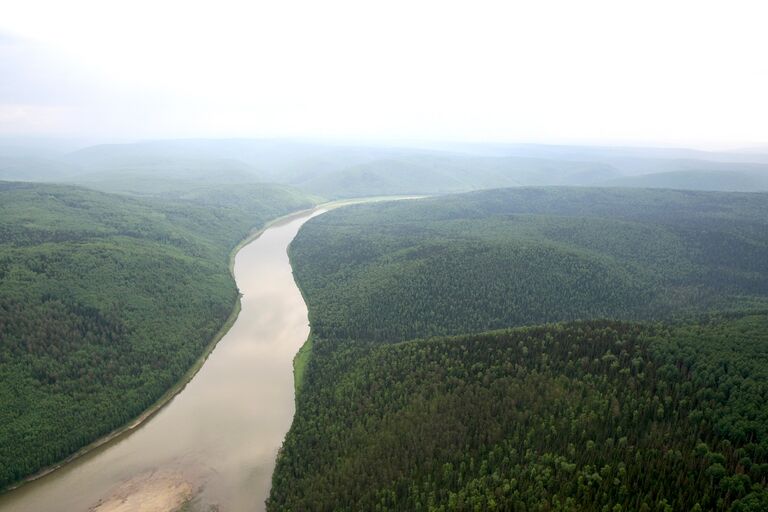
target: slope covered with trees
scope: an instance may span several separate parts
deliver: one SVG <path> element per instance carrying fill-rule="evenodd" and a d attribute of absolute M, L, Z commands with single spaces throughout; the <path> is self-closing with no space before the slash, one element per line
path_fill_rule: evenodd
<path fill-rule="evenodd" d="M 228 254 L 249 231 L 282 214 L 312 206 L 313 200 L 286 187 L 265 185 L 241 186 L 236 197 L 229 190 L 205 189 L 175 200 L 144 201 L 72 187 L 0 182 L 0 488 L 63 458 L 102 435 L 126 423 L 161 397 L 191 367 L 229 316 L 237 298 L 237 290 L 228 270 Z"/>
<path fill-rule="evenodd" d="M 307 222 L 290 248 L 295 274 L 309 305 L 313 336 L 312 352 L 297 401 L 297 413 L 278 462 L 268 506 L 269 510 L 660 510 L 764 510 L 768 503 L 768 416 L 763 405 L 768 393 L 768 285 L 768 198 L 764 195 L 604 189 L 506 189 L 415 201 L 356 206 L 334 211 Z M 500 331 L 492 329 L 567 321 Z"/>
<path fill-rule="evenodd" d="M 545 188 L 487 191 L 430 199 L 352 206 L 312 219 L 290 247 L 298 280 L 307 295 L 313 332 L 319 337 L 389 340 L 480 331 L 517 325 L 590 318 L 649 319 L 696 312 L 768 306 L 768 196 L 761 194 L 729 194 L 673 191 Z"/>
<path fill-rule="evenodd" d="M 758 512 L 768 505 L 768 412 L 763 405 L 768 388 L 768 318 L 765 314 L 668 327 L 605 321 L 592 321 L 391 344 L 316 343 L 313 362 L 299 399 L 299 411 L 276 470 L 270 504 L 272 510 L 389 510 L 648 511 L 733 510 Z"/>

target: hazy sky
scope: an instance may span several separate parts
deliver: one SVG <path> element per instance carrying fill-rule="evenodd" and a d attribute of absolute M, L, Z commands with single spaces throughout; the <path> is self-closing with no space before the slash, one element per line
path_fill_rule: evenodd
<path fill-rule="evenodd" d="M 605 0 L 465 1 L 288 1 L 0 0 L 0 134 L 122 137 L 275 136 L 361 137 L 535 141 L 595 141 L 734 146 L 768 144 L 768 10 L 764 1 L 650 0 L 637 1 Z"/>

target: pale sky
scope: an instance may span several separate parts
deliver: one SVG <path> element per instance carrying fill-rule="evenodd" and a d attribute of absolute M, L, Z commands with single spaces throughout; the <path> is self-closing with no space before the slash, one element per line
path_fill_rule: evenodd
<path fill-rule="evenodd" d="M 52 135 L 129 138 L 286 136 L 562 142 L 625 142 L 725 146 L 768 145 L 768 9 L 764 1 L 652 0 L 418 1 L 346 1 L 332 0 L 216 1 L 0 0 L 0 135 Z"/>

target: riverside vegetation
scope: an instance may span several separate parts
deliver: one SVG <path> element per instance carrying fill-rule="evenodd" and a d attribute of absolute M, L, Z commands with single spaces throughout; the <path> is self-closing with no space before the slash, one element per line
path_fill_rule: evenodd
<path fill-rule="evenodd" d="M 727 510 L 750 512 L 768 509 L 768 254 L 768 195 L 671 191 L 548 188 L 494 190 L 425 200 L 347 207 L 310 220 L 289 249 L 296 277 L 307 299 L 312 327 L 312 352 L 297 399 L 297 413 L 276 466 L 268 510 L 496 510 L 619 511 Z"/>
<path fill-rule="evenodd" d="M 68 186 L 0 182 L 0 401 L 0 489 L 67 457 L 92 441 L 127 423 L 153 404 L 193 366 L 236 306 L 237 290 L 228 268 L 229 253 L 251 230 L 278 216 L 313 206 L 314 200 L 287 187 L 256 184 L 188 188 L 173 197 L 136 199 Z"/>

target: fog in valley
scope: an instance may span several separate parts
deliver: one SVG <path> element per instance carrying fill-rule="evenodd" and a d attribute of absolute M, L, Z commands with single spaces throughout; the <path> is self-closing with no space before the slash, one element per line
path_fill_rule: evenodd
<path fill-rule="evenodd" d="M 64 3 L 33 0 L 5 4 L 0 23 L 0 179 L 71 182 L 105 190 L 141 193 L 163 191 L 180 178 L 221 183 L 268 181 L 289 184 L 326 197 L 400 193 L 439 193 L 519 185 L 600 185 L 761 191 L 766 185 L 768 67 L 762 54 L 768 44 L 759 2 L 738 2 L 735 8 L 691 1 L 670 3 L 657 1 L 631 6 L 602 1 L 517 3 L 390 2 L 379 5 L 341 1 L 240 2 L 204 3 L 139 1 L 121 5 L 83 0 Z M 149 177 L 164 184 L 147 187 Z M 687 146 L 707 152 L 672 149 Z"/>

